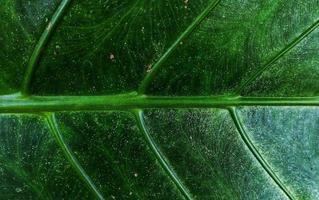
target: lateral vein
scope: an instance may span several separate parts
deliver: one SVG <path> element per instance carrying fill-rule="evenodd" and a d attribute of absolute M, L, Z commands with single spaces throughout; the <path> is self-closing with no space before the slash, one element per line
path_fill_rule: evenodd
<path fill-rule="evenodd" d="M 255 80 L 265 71 L 269 68 L 282 57 L 301 42 L 319 26 L 319 20 L 316 21 L 316 22 L 309 27 L 296 38 L 293 41 L 280 51 L 273 57 L 267 62 L 258 70 L 248 79 L 241 85 L 238 88 L 235 93 L 239 95 L 241 94 L 241 92 Z"/>
<path fill-rule="evenodd" d="M 290 200 L 294 200 L 295 199 L 293 196 L 284 184 L 272 169 L 268 163 L 259 152 L 253 143 L 243 127 L 242 123 L 238 116 L 237 112 L 235 108 L 230 108 L 229 111 L 231 116 L 240 135 L 242 139 L 248 148 L 262 167 L 274 181 L 281 189 Z"/>
<path fill-rule="evenodd" d="M 26 71 L 21 90 L 22 95 L 26 95 L 29 91 L 29 88 L 35 71 L 36 65 L 37 65 L 43 51 L 58 22 L 59 22 L 62 17 L 64 12 L 71 1 L 72 0 L 63 0 L 60 4 L 48 23 L 42 34 L 39 39 L 34 49 L 29 61 Z"/>
<path fill-rule="evenodd" d="M 138 93 L 141 94 L 145 93 L 145 91 L 150 83 L 154 78 L 162 65 L 167 59 L 174 51 L 183 40 L 200 24 L 206 17 L 218 4 L 221 0 L 214 0 L 216 1 L 211 1 L 209 4 L 196 18 L 177 39 L 166 51 L 158 60 L 153 66 L 151 70 L 145 77 L 142 81 L 138 90 Z"/>
<path fill-rule="evenodd" d="M 104 198 L 92 181 L 90 177 L 86 174 L 85 170 L 82 168 L 80 164 L 76 158 L 73 154 L 71 150 L 64 140 L 64 139 L 58 127 L 55 116 L 54 114 L 49 114 L 47 118 L 47 122 L 52 133 L 60 147 L 67 159 L 73 168 L 86 184 L 90 190 L 98 199 L 103 200 L 104 200 Z"/>
<path fill-rule="evenodd" d="M 168 175 L 172 181 L 180 191 L 184 197 L 188 200 L 193 200 L 192 196 L 187 188 L 186 188 L 172 168 L 166 160 L 160 149 L 157 146 L 152 137 L 149 133 L 145 125 L 145 124 L 142 111 L 137 111 L 135 114 L 138 125 L 148 145 L 156 157 L 158 161 L 164 170 Z"/>

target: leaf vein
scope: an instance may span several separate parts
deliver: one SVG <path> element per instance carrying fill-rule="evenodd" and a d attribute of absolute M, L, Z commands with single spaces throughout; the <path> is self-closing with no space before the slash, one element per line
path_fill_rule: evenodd
<path fill-rule="evenodd" d="M 125 110 L 151 108 L 187 108 L 191 107 L 202 108 L 225 108 L 233 106 L 235 107 L 240 106 L 310 106 L 319 107 L 319 97 L 226 97 L 210 96 L 178 97 L 156 96 L 137 96 L 127 95 L 123 96 L 115 95 L 111 96 L 32 96 L 28 98 L 0 98 L 0 113 L 23 113 L 69 111 L 102 110 Z"/>
<path fill-rule="evenodd" d="M 319 25 L 319 20 L 316 21 L 316 22 L 309 27 L 304 31 L 296 38 L 290 43 L 280 51 L 273 57 L 262 67 L 258 70 L 248 79 L 241 85 L 238 88 L 235 93 L 237 94 L 241 94 L 242 91 L 247 87 L 255 80 L 264 72 L 269 68 L 276 62 L 285 55 L 292 49 L 295 47 L 317 28 Z"/>
<path fill-rule="evenodd" d="M 216 1 L 211 1 L 209 4 L 196 18 L 181 34 L 176 40 L 166 51 L 157 61 L 153 66 L 151 70 L 142 81 L 138 89 L 138 93 L 141 94 L 145 93 L 145 91 L 152 80 L 153 80 L 157 73 L 160 69 L 162 65 L 172 53 L 173 53 L 180 43 L 182 41 L 202 22 L 214 8 L 218 5 L 221 0 L 214 0 Z"/>
<path fill-rule="evenodd" d="M 21 93 L 24 95 L 28 93 L 31 82 L 34 75 L 35 69 L 38 62 L 51 35 L 52 35 L 53 31 L 58 23 L 62 17 L 64 12 L 69 4 L 70 4 L 71 0 L 63 0 L 60 4 L 55 12 L 52 16 L 45 29 L 44 30 L 37 43 L 29 60 L 24 79 L 22 84 Z"/>
<path fill-rule="evenodd" d="M 86 184 L 92 193 L 99 199 L 104 200 L 104 198 L 92 181 L 80 164 L 74 155 L 69 147 L 64 140 L 64 139 L 58 127 L 55 116 L 54 114 L 49 114 L 47 118 L 47 122 L 50 128 L 51 132 L 62 150 L 68 161 L 71 165 L 73 168 Z"/>
<path fill-rule="evenodd" d="M 236 108 L 230 108 L 229 110 L 230 114 L 241 137 L 245 144 L 256 159 L 262 167 L 268 174 L 279 187 L 285 194 L 290 200 L 294 200 L 295 199 L 288 189 L 272 169 L 268 163 L 259 152 L 255 146 L 246 132 L 239 118 L 237 113 Z"/>
<path fill-rule="evenodd" d="M 189 191 L 184 185 L 181 181 L 180 179 L 166 160 L 164 156 L 161 151 L 156 144 L 146 128 L 145 123 L 143 117 L 143 112 L 141 111 L 137 111 L 135 116 L 139 127 L 141 131 L 151 150 L 152 150 L 158 161 L 164 170 L 169 176 L 172 181 L 180 191 L 186 199 L 191 200 L 193 199 L 192 196 Z"/>

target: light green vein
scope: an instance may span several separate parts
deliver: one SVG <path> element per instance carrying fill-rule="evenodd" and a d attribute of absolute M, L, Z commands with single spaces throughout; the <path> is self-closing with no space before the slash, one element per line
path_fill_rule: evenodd
<path fill-rule="evenodd" d="M 160 96 L 146 96 L 124 95 L 112 95 L 108 96 L 31 96 L 27 98 L 16 98 L 15 96 L 8 98 L 0 96 L 0 113 L 12 113 L 49 112 L 68 111 L 101 110 L 126 110 L 152 108 L 190 108 L 188 107 L 197 108 L 222 108 L 242 106 L 319 106 L 319 97 L 262 97 L 233 97 L 211 96 L 178 97 Z"/>
<path fill-rule="evenodd" d="M 164 156 L 161 151 L 157 146 L 152 137 L 149 133 L 145 125 L 145 124 L 142 111 L 136 111 L 135 115 L 137 120 L 138 125 L 144 137 L 148 144 L 148 145 L 153 152 L 159 162 L 163 168 L 164 170 L 169 176 L 173 182 L 183 195 L 186 199 L 191 200 L 193 199 L 192 196 L 189 191 L 184 185 L 179 178 L 172 168 L 167 162 Z"/>
<path fill-rule="evenodd" d="M 141 94 L 145 93 L 146 90 L 150 83 L 154 78 L 160 69 L 162 65 L 167 59 L 174 51 L 183 40 L 184 39 L 203 21 L 206 17 L 218 4 L 221 0 L 217 0 L 215 1 L 211 1 L 209 4 L 196 18 L 176 40 L 166 51 L 158 60 L 153 66 L 151 70 L 145 77 L 142 81 L 138 90 L 138 93 Z"/>
<path fill-rule="evenodd" d="M 61 18 L 62 18 L 63 14 L 71 0 L 63 0 L 58 7 L 39 39 L 34 49 L 29 61 L 26 71 L 24 79 L 22 85 L 21 92 L 23 95 L 28 94 L 30 85 L 33 77 L 36 66 L 45 47 L 54 29 Z"/>
<path fill-rule="evenodd" d="M 259 152 L 244 129 L 241 121 L 238 116 L 236 109 L 236 108 L 231 107 L 233 108 L 229 108 L 229 111 L 237 129 L 242 139 L 246 145 L 263 168 L 287 196 L 290 200 L 294 200 L 295 199 L 291 193 L 288 189 L 275 173 L 267 162 Z"/>
<path fill-rule="evenodd" d="M 94 195 L 99 199 L 104 200 L 104 199 L 103 195 L 99 192 L 97 188 L 81 166 L 64 140 L 62 135 L 58 127 L 55 116 L 54 114 L 48 114 L 47 119 L 48 124 L 50 128 L 51 132 L 54 136 L 63 152 L 66 157 L 71 165 L 78 174 L 83 180 Z"/>
<path fill-rule="evenodd" d="M 255 80 L 264 72 L 269 68 L 282 57 L 292 49 L 296 46 L 302 41 L 310 34 L 319 26 L 319 20 L 316 21 L 316 22 L 309 27 L 296 38 L 284 48 L 280 51 L 273 57 L 267 62 L 248 79 L 241 85 L 236 89 L 235 94 L 239 94 L 238 95 Z"/>

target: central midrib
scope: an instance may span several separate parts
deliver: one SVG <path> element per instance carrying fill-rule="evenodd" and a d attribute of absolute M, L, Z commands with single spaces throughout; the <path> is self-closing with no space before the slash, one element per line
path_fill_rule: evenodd
<path fill-rule="evenodd" d="M 115 95 L 113 96 L 32 96 L 24 98 L 14 97 L 0 97 L 0 112 L 43 112 L 66 111 L 95 110 L 123 110 L 132 109 L 155 108 L 193 108 L 197 107 L 218 108 L 222 108 L 242 106 L 319 106 L 319 97 L 236 97 L 214 96 L 203 96 L 183 97 L 161 96 L 129 95 Z"/>

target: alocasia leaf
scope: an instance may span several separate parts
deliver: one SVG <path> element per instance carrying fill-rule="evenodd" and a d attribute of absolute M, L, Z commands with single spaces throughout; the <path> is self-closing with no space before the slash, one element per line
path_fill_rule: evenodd
<path fill-rule="evenodd" d="M 319 2 L 315 0 L 300 1 L 286 0 L 149 0 L 92 0 L 88 1 L 62 0 L 3 0 L 0 5 L 0 175 L 0 199 L 246 199 L 315 200 L 319 198 Z"/>

